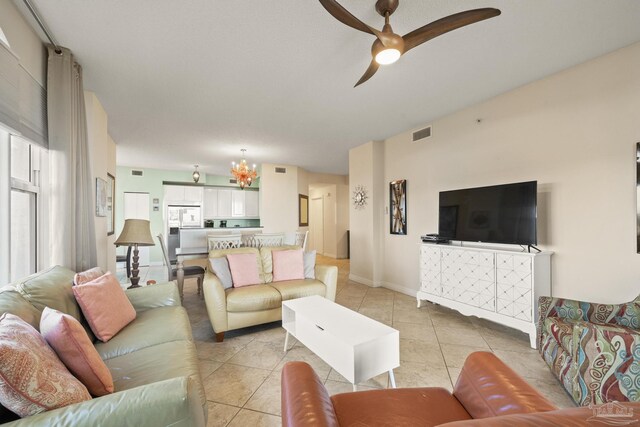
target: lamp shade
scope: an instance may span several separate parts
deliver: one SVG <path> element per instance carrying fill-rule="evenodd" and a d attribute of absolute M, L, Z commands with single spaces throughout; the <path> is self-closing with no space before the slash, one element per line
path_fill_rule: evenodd
<path fill-rule="evenodd" d="M 137 244 L 139 246 L 155 246 L 150 229 L 150 220 L 134 219 L 126 219 L 123 229 L 119 236 L 114 243 L 117 246 L 129 246 Z"/>

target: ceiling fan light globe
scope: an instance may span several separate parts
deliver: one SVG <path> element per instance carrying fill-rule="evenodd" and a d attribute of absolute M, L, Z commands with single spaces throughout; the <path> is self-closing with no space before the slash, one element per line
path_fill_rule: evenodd
<path fill-rule="evenodd" d="M 395 63 L 399 59 L 401 55 L 400 51 L 396 49 L 385 49 L 375 54 L 375 60 L 378 64 L 383 65 L 387 65 Z"/>

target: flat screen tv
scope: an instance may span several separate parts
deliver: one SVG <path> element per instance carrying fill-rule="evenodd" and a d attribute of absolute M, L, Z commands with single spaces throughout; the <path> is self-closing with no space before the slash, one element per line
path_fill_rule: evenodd
<path fill-rule="evenodd" d="M 508 244 L 537 245 L 536 223 L 537 211 L 537 181 L 525 182 L 439 192 L 439 237 L 450 240 Z"/>

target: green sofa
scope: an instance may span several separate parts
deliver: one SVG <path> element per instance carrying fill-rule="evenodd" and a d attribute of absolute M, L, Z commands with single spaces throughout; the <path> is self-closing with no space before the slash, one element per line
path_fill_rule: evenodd
<path fill-rule="evenodd" d="M 17 417 L 0 405 L 0 422 L 15 420 L 3 425 L 12 426 L 77 426 L 94 425 L 118 427 L 128 425 L 139 427 L 148 426 L 205 426 L 207 416 L 207 405 L 199 370 L 198 359 L 186 310 L 181 305 L 177 287 L 174 282 L 127 290 L 126 294 L 137 312 L 137 318 L 106 343 L 95 340 L 83 317 L 72 291 L 73 271 L 57 266 L 35 274 L 17 282 L 0 288 L 0 313 L 8 312 L 18 316 L 38 329 L 42 311 L 47 306 L 71 315 L 81 321 L 94 341 L 94 345 L 112 374 L 115 387 L 115 393 L 15 421 Z"/>

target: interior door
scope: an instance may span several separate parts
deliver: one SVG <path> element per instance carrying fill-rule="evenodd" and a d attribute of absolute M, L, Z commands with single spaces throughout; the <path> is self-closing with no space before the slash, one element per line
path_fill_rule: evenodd
<path fill-rule="evenodd" d="M 323 202 L 323 198 L 315 198 L 311 200 L 311 204 L 309 216 L 309 234 L 310 240 L 309 245 L 311 249 L 315 249 L 320 254 L 324 254 L 324 225 Z"/>
<path fill-rule="evenodd" d="M 149 193 L 125 192 L 124 195 L 124 219 L 142 219 L 149 220 L 150 216 L 150 212 Z M 140 266 L 149 266 L 150 260 L 150 247 L 139 247 L 139 262 Z"/>

